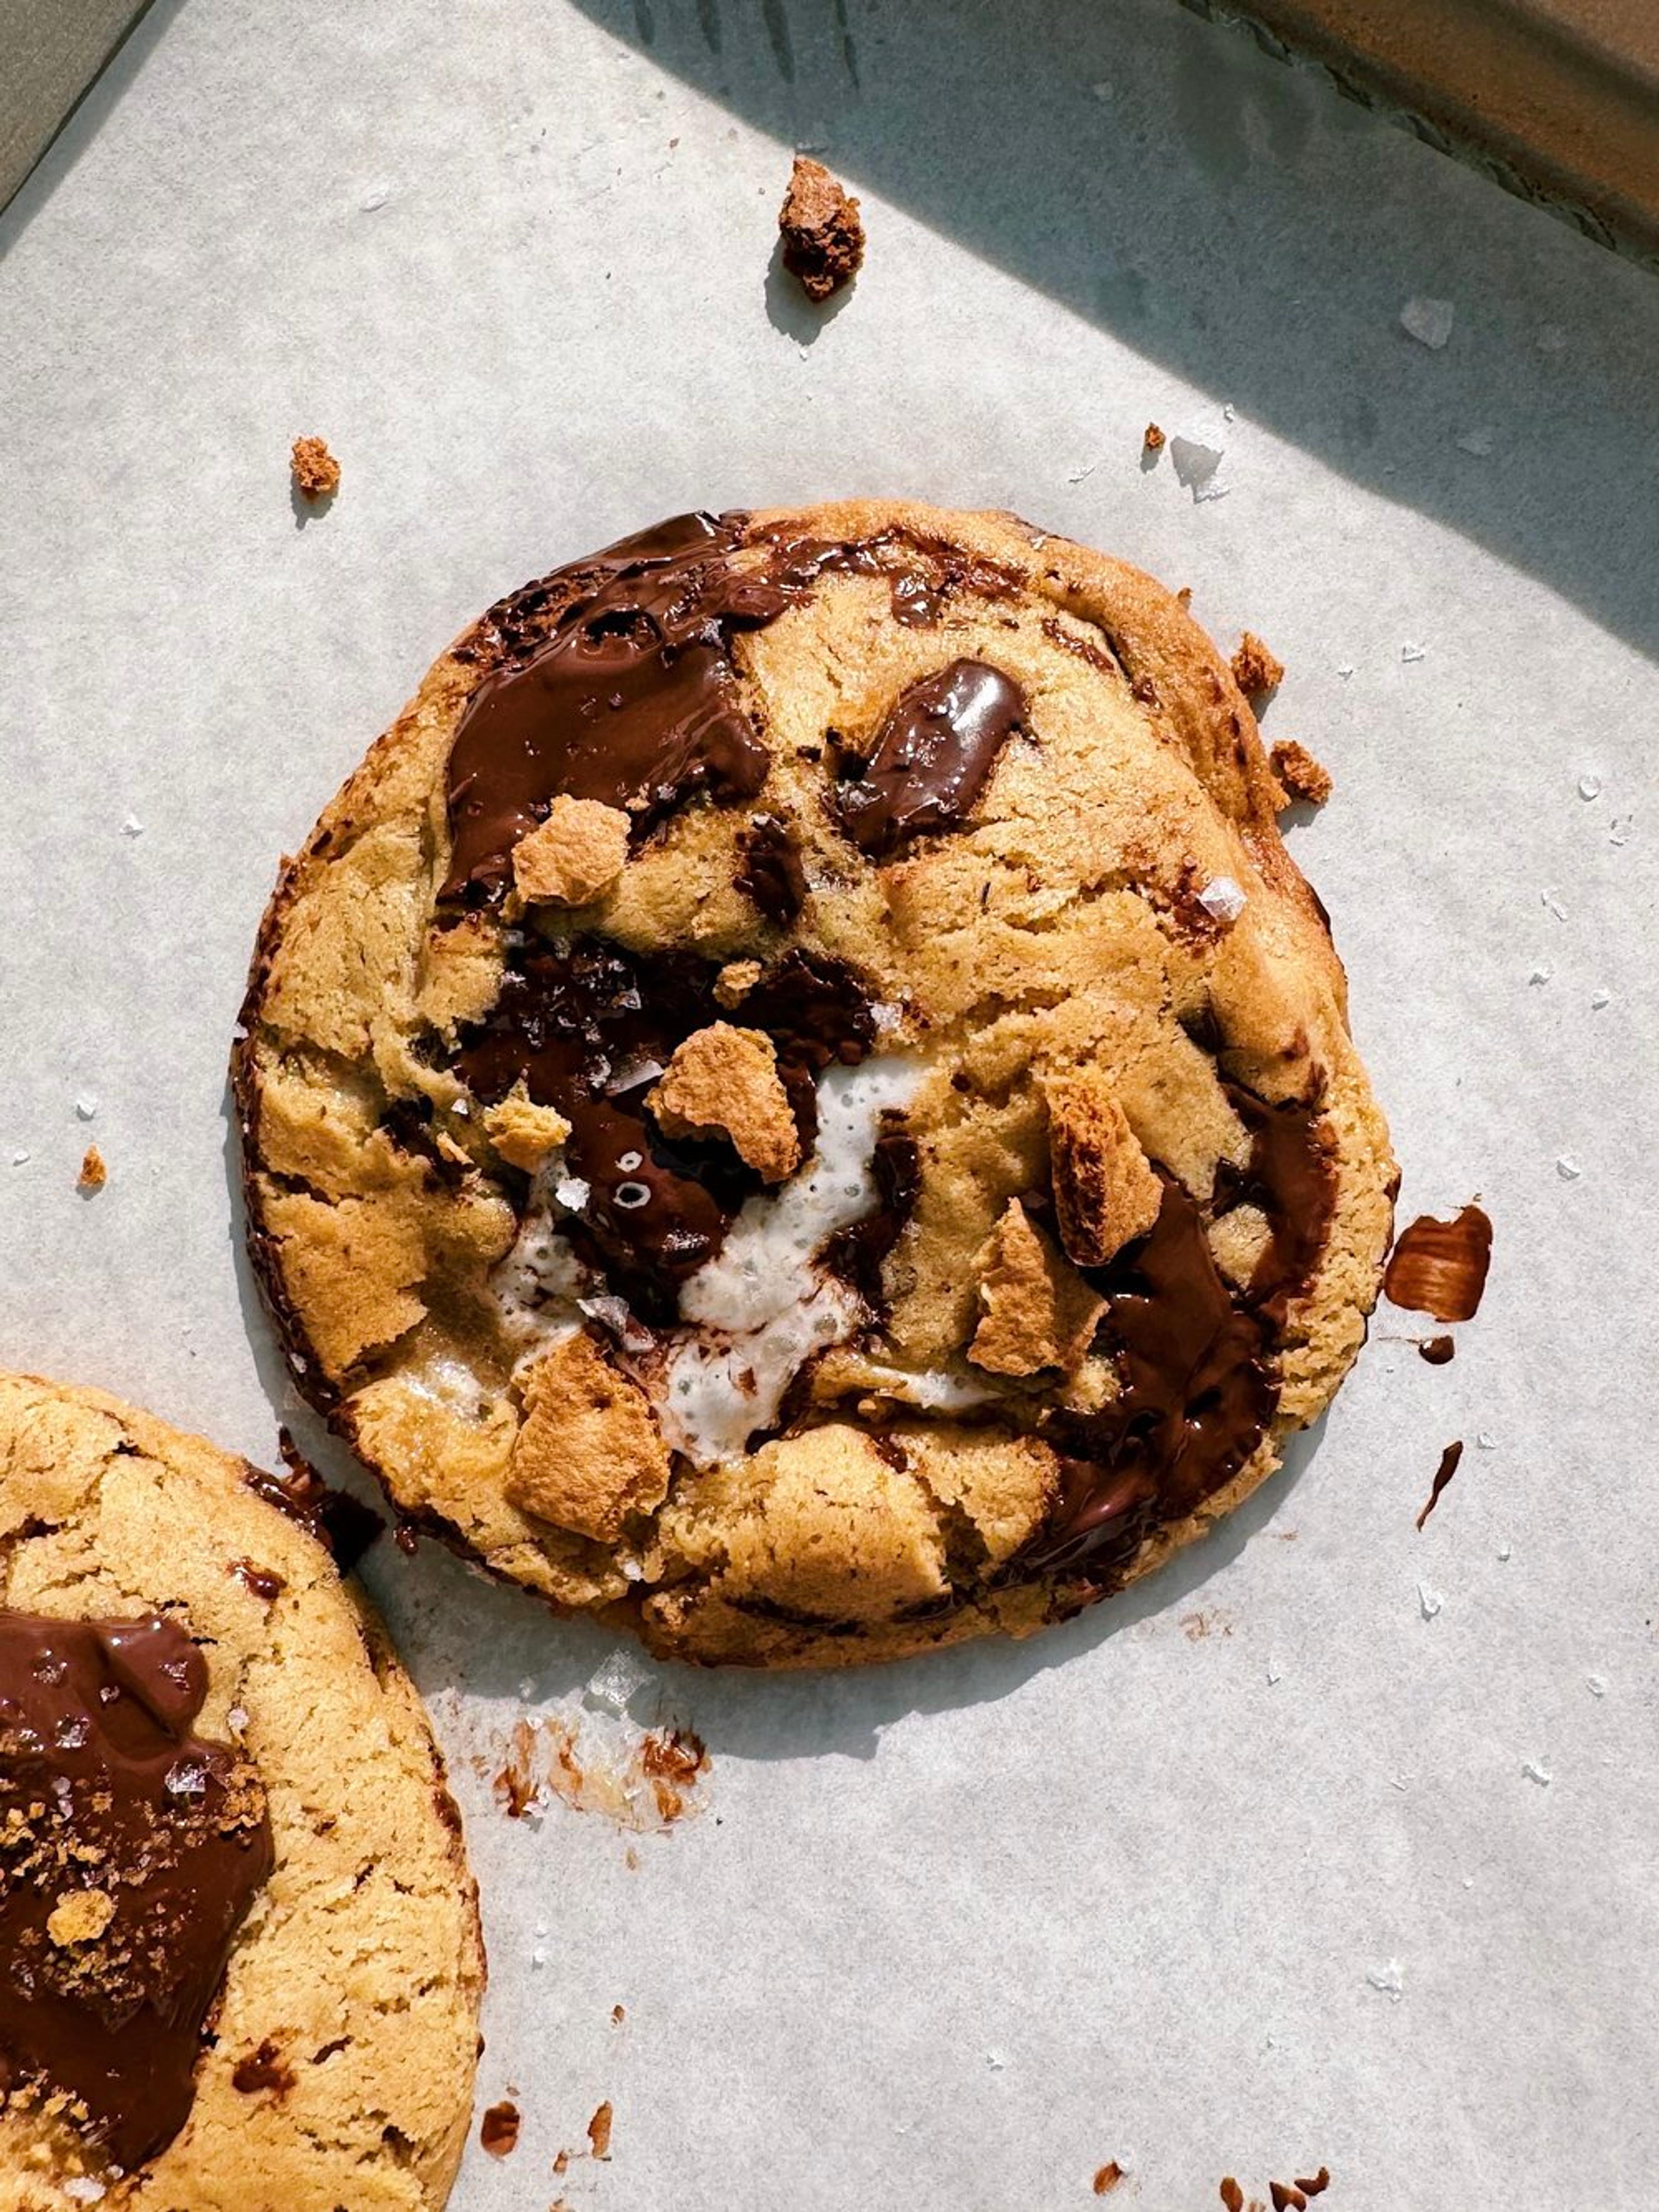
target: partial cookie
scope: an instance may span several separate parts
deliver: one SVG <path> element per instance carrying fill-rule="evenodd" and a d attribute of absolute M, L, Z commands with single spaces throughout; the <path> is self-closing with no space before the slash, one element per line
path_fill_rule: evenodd
<path fill-rule="evenodd" d="M 1023 1633 L 1122 1585 L 1226 1511 L 1273 1468 L 1285 1435 L 1322 1411 L 1361 1341 L 1390 1226 L 1393 1173 L 1386 1130 L 1347 1034 L 1345 982 L 1318 903 L 1284 850 L 1273 817 L 1283 798 L 1234 675 L 1178 601 L 1137 571 L 1006 518 L 869 502 L 789 514 L 683 517 L 532 584 L 492 610 L 445 655 L 284 872 L 261 930 L 235 1061 L 252 1249 L 299 1384 L 380 1474 L 402 1513 L 561 1606 L 631 1619 L 657 1649 L 701 1660 L 797 1664 L 882 1657 L 995 1628 Z"/>
<path fill-rule="evenodd" d="M 314 1480 L 268 1475 L 99 1394 L 0 1376 L 0 2201 L 15 2212 L 66 2212 L 89 2203 L 184 2212 L 423 2212 L 447 2201 L 470 2118 L 483 1965 L 474 1890 L 440 1761 L 418 1699 L 364 1602 L 344 1584 L 319 1534 L 331 1517 Z"/>

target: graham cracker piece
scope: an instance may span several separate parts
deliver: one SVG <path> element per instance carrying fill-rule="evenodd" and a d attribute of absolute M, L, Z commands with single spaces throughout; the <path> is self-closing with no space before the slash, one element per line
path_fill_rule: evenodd
<path fill-rule="evenodd" d="M 574 907 L 586 905 L 602 895 L 616 881 L 627 860 L 629 820 L 626 812 L 597 801 L 579 799 L 562 794 L 554 799 L 544 821 L 515 844 L 512 855 L 514 881 L 520 894 L 527 901 Z"/>
<path fill-rule="evenodd" d="M 481 1119 L 486 1133 L 497 1152 L 511 1164 L 533 1176 L 570 1134 L 570 1123 L 555 1109 L 531 1102 L 521 1081 L 505 1099 L 486 1109 Z"/>
<path fill-rule="evenodd" d="M 777 1066 L 775 1046 L 764 1033 L 717 1022 L 686 1038 L 675 1051 L 662 1078 L 647 1100 L 661 1127 L 671 1137 L 714 1131 L 726 1136 L 748 1165 L 769 1182 L 777 1182 L 793 1171 L 801 1156 L 799 1133 Z"/>
<path fill-rule="evenodd" d="M 524 1394 L 524 1419 L 514 1446 L 506 1487 L 510 1502 L 534 1517 L 605 1544 L 617 1540 L 630 1514 L 653 1510 L 667 1493 L 671 1471 L 669 1455 L 644 1393 L 632 1380 L 611 1365 L 595 1337 L 580 1330 L 553 1346 L 531 1370 Z"/>
<path fill-rule="evenodd" d="M 1048 1109 L 1051 1172 L 1060 1240 L 1069 1258 L 1079 1267 L 1103 1267 L 1128 1243 L 1152 1227 L 1162 1205 L 1163 1188 L 1109 1087 L 1093 1070 L 1050 1077 L 1045 1087 Z"/>
<path fill-rule="evenodd" d="M 977 1259 L 977 1293 L 981 1318 L 966 1356 L 975 1364 L 995 1374 L 1025 1376 L 1048 1366 L 1070 1370 L 1088 1345 L 1106 1305 L 1030 1218 L 1019 1200 L 1011 1200 Z"/>

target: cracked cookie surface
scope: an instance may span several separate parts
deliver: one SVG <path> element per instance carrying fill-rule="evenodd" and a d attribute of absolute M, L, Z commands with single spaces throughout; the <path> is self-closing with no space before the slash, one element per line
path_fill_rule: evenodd
<path fill-rule="evenodd" d="M 1178 600 L 1136 570 L 1008 518 L 868 501 L 787 513 L 680 518 L 525 587 L 463 634 L 285 867 L 260 933 L 235 1060 L 252 1247 L 296 1379 L 415 1521 L 557 1604 L 631 1621 L 656 1649 L 700 1661 L 820 1664 L 890 1656 L 985 1631 L 1029 1632 L 1123 1585 L 1231 1508 L 1276 1466 L 1285 1436 L 1322 1411 L 1361 1342 L 1390 1227 L 1394 1173 L 1386 1130 L 1347 1033 L 1345 982 L 1322 911 L 1279 840 L 1277 787 L 1233 675 Z"/>
<path fill-rule="evenodd" d="M 312 1531 L 318 1513 L 291 1480 L 272 1477 L 99 1393 L 0 1375 L 0 2203 L 16 2212 L 64 2212 L 85 2204 L 171 2212 L 422 2212 L 446 2202 L 469 2123 L 483 1963 L 473 1885 L 425 1712 L 375 1620 Z"/>

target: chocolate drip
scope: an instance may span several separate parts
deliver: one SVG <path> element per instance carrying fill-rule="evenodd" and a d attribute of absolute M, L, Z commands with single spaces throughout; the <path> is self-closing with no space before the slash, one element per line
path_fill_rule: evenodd
<path fill-rule="evenodd" d="M 1461 1439 L 1449 1444 L 1444 1449 L 1433 1480 L 1430 1495 L 1416 1518 L 1415 1526 L 1419 1533 L 1438 1503 L 1442 1494 L 1455 1475 L 1460 1464 L 1464 1448 Z"/>
<path fill-rule="evenodd" d="M 800 912 L 806 890 L 805 872 L 797 842 L 788 824 L 775 816 L 756 815 L 738 839 L 741 857 L 736 886 L 767 919 L 783 926 L 793 921 Z"/>
<path fill-rule="evenodd" d="M 1103 1588 L 1126 1566 L 1149 1528 L 1188 1516 L 1238 1474 L 1266 1432 L 1279 1398 L 1274 1350 L 1289 1299 L 1308 1282 L 1323 1246 L 1335 1197 L 1335 1168 L 1316 1104 L 1269 1104 L 1231 1085 L 1228 1095 L 1253 1134 L 1248 1166 L 1217 1181 L 1219 1211 L 1248 1200 L 1266 1215 L 1269 1239 L 1246 1290 L 1231 1291 L 1210 1252 L 1204 1213 L 1174 1178 L 1160 1170 L 1164 1196 L 1152 1231 L 1090 1279 L 1109 1300 L 1106 1340 L 1116 1354 L 1121 1395 L 1099 1413 L 1058 1413 L 1045 1432 L 1062 1456 L 1060 1491 L 1046 1530 L 1020 1564 L 1044 1571 L 1076 1570 Z"/>
<path fill-rule="evenodd" d="M 562 948 L 538 942 L 514 948 L 495 1006 L 483 1022 L 463 1032 L 456 1068 L 475 1096 L 493 1103 L 523 1079 L 532 1101 L 556 1108 L 572 1125 L 565 1155 L 569 1174 L 588 1185 L 587 1200 L 568 1226 L 579 1251 L 608 1270 L 647 1319 L 672 1319 L 680 1285 L 718 1250 L 733 1217 L 760 1182 L 728 1145 L 665 1139 L 645 1103 L 659 1071 L 684 1038 L 724 1016 L 712 993 L 718 967 L 691 955 L 644 955 L 587 939 Z M 855 1062 L 865 1056 L 876 1034 L 867 992 L 840 962 L 794 951 L 762 977 L 743 1002 L 744 1025 L 768 1032 L 807 1150 L 816 1135 L 815 1073 L 836 1058 Z"/>
<path fill-rule="evenodd" d="M 257 1772 L 233 1750 L 189 1733 L 207 1692 L 207 1665 L 185 1632 L 165 1618 L 75 1622 L 0 1612 L 0 2091 L 67 2094 L 81 2131 L 130 2173 L 173 2141 L 189 2115 L 204 2034 L 237 1929 L 273 1866 L 272 1842 Z"/>
<path fill-rule="evenodd" d="M 753 798 L 764 782 L 771 758 L 738 697 L 731 651 L 732 633 L 775 620 L 793 597 L 764 570 L 738 568 L 732 561 L 744 518 L 690 514 L 644 532 L 546 580 L 507 613 L 504 642 L 520 650 L 478 686 L 463 717 L 450 754 L 447 793 L 452 869 L 439 896 L 493 903 L 506 890 L 513 845 L 544 817 L 551 799 L 562 794 L 624 809 L 643 830 L 699 789 L 723 800 Z M 538 635 L 532 617 L 554 610 Z"/>
<path fill-rule="evenodd" d="M 279 1446 L 287 1467 L 281 1475 L 248 1464 L 244 1480 L 247 1487 L 298 1525 L 330 1552 L 340 1573 L 348 1573 L 380 1535 L 385 1524 L 378 1514 L 348 1494 L 330 1487 L 303 1458 L 286 1430 L 280 1430 Z"/>
<path fill-rule="evenodd" d="M 982 788 L 1002 747 L 1025 716 L 1025 700 L 1020 687 L 1002 672 L 981 661 L 958 659 L 941 671 L 908 687 L 889 715 L 866 758 L 843 754 L 844 780 L 836 798 L 841 820 L 849 836 L 869 857 L 884 859 L 915 836 L 951 829 L 962 822 Z"/>
<path fill-rule="evenodd" d="M 1441 1323 L 1461 1322 L 1474 1316 L 1483 1294 L 1491 1258 L 1493 1224 L 1480 1205 L 1470 1203 L 1451 1222 L 1423 1216 L 1402 1231 L 1389 1262 L 1384 1279 L 1384 1293 L 1396 1306 L 1426 1312 Z"/>

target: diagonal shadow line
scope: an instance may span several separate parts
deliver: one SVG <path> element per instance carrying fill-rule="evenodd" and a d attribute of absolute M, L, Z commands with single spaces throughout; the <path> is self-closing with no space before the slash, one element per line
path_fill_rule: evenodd
<path fill-rule="evenodd" d="M 573 1 L 611 36 L 783 143 L 822 151 L 860 187 L 1006 271 L 1369 490 L 1431 516 L 1560 594 L 1639 650 L 1659 659 L 1659 281 L 1340 94 L 1322 70 L 1291 64 L 1166 0 L 774 0 L 763 16 L 740 0 Z M 1458 312 L 1451 343 L 1431 352 L 1399 326 L 1397 310 L 1414 293 L 1449 298 Z M 958 337 L 947 370 L 966 379 L 974 367 Z M 1458 437 L 1491 428 L 1490 452 L 1460 449 Z M 883 253 L 878 209 L 869 249 L 872 266 Z"/>

